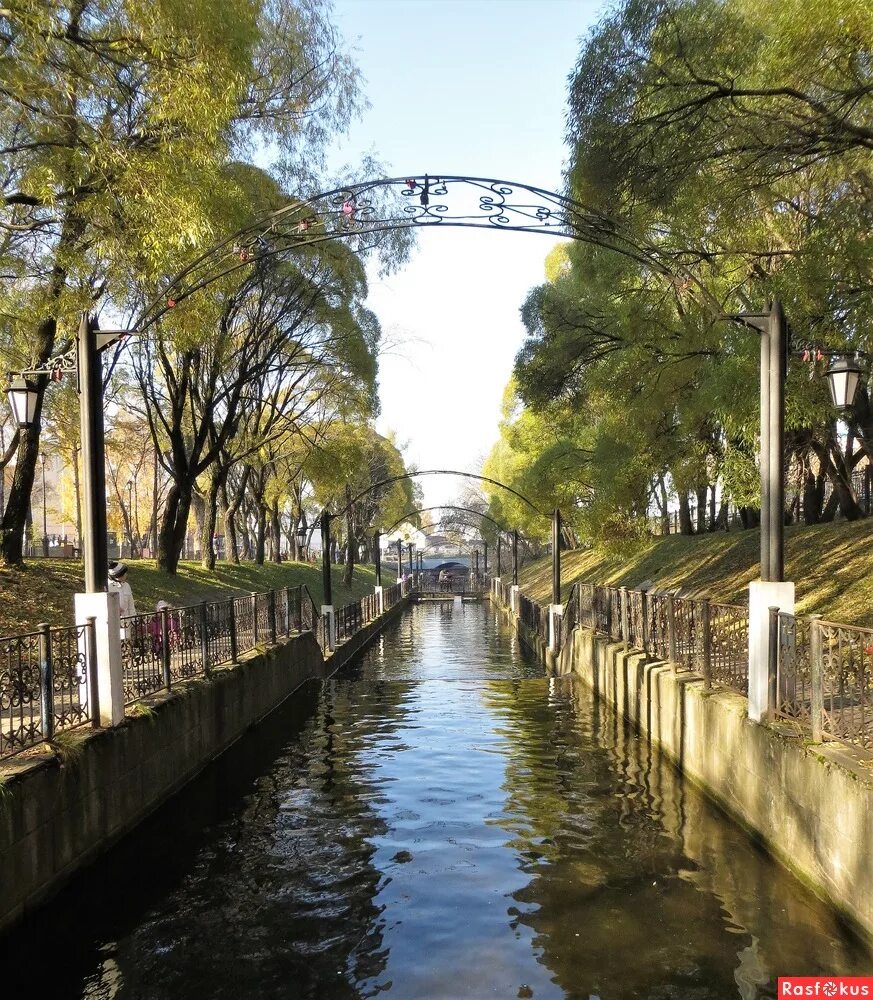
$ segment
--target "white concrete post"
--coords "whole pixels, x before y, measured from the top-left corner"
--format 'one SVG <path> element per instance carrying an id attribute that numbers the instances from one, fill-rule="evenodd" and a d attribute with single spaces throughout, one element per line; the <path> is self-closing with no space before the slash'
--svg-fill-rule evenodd
<path id="1" fill-rule="evenodd" d="M 768 714 L 769 667 L 769 607 L 778 606 L 780 611 L 793 614 L 795 609 L 795 586 L 793 582 L 774 582 L 754 581 L 749 584 L 748 683 L 748 712 L 750 720 L 758 722 L 766 721 Z"/>
<path id="2" fill-rule="evenodd" d="M 519 613 L 519 586 L 514 584 L 511 588 L 511 610 L 517 617 Z"/>
<path id="3" fill-rule="evenodd" d="M 382 615 L 384 612 L 383 586 L 376 586 L 374 589 L 376 598 L 378 615 Z"/>
<path id="4" fill-rule="evenodd" d="M 118 591 L 74 594 L 74 613 L 77 626 L 85 625 L 89 616 L 94 618 L 97 661 L 97 680 L 100 717 L 100 724 L 107 727 L 116 726 L 124 722 L 124 698 L 119 595 Z M 80 652 L 87 654 L 83 648 Z"/>
<path id="5" fill-rule="evenodd" d="M 327 616 L 328 620 L 327 638 L 329 651 L 334 651 L 336 647 L 336 626 L 335 611 L 333 605 L 321 605 L 321 612 L 322 616 Z"/>
<path id="6" fill-rule="evenodd" d="M 549 606 L 549 651 L 553 653 L 559 652 L 557 640 L 556 618 L 563 616 L 564 606 L 559 604 L 557 605 L 553 604 Z"/>

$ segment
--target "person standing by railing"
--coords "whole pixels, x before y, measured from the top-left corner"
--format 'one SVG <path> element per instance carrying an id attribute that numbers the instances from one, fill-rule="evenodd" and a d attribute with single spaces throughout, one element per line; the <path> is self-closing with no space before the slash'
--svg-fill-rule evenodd
<path id="1" fill-rule="evenodd" d="M 137 614 L 131 587 L 127 579 L 128 567 L 123 561 L 110 564 L 108 585 L 110 592 L 115 591 L 119 593 L 119 610 L 122 621 L 121 634 L 122 639 L 127 639 L 126 628 L 122 620 Z"/>

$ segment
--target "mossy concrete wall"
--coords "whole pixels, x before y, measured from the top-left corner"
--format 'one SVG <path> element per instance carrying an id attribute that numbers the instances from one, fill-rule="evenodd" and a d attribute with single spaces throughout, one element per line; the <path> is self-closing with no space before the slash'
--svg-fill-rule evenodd
<path id="1" fill-rule="evenodd" d="M 5 763 L 0 795 L 0 931 L 10 926 L 58 891 L 74 872 L 94 860 L 199 773 L 201 769 L 308 680 L 330 676 L 403 612 L 407 598 L 325 658 L 309 632 L 264 651 L 247 655 L 237 664 L 216 668 L 211 677 L 192 680 L 148 701 L 144 714 L 129 716 L 121 726 L 112 729 L 78 730 L 65 737 L 65 744 L 74 741 L 66 753 L 19 757 Z"/>
<path id="2" fill-rule="evenodd" d="M 648 662 L 643 654 L 631 652 L 579 627 L 551 666 L 555 674 L 577 674 L 604 700 L 665 752 L 688 778 L 731 815 L 801 880 L 842 912 L 862 933 L 873 938 L 873 777 L 868 757 L 834 743 L 810 745 L 805 733 L 788 724 L 764 725 L 749 721 L 745 696 L 723 689 L 706 692 L 702 678 L 660 662 Z"/>

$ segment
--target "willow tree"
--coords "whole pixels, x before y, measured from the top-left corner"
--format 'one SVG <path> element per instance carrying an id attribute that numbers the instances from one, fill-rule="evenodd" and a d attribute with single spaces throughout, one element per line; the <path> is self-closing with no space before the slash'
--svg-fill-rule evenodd
<path id="1" fill-rule="evenodd" d="M 6 369 L 29 368 L 47 361 L 61 336 L 73 337 L 79 311 L 106 299 L 123 310 L 135 286 L 169 272 L 214 237 L 212 194 L 224 184 L 222 170 L 227 161 L 265 147 L 276 152 L 275 170 L 283 175 L 320 162 L 327 135 L 345 126 L 356 107 L 356 73 L 337 42 L 321 3 L 226 0 L 220 4 L 199 0 L 24 0 L 0 10 L 2 101 L 0 108 L 0 313 L 0 349 Z M 14 476 L 3 519 L 0 555 L 6 563 L 18 563 L 39 445 L 44 378 L 38 381 L 37 420 L 18 445 Z"/>
<path id="2" fill-rule="evenodd" d="M 758 505 L 754 461 L 758 434 L 756 337 L 718 319 L 721 313 L 762 309 L 774 295 L 783 299 L 795 340 L 839 349 L 869 347 L 873 260 L 867 235 L 872 221 L 870 199 L 873 17 L 869 4 L 855 0 L 825 0 L 813 8 L 799 0 L 767 5 L 744 0 L 623 0 L 595 27 L 583 44 L 568 95 L 569 195 L 607 213 L 660 257 L 663 268 L 574 245 L 550 268 L 549 281 L 531 294 L 522 313 L 530 336 L 516 362 L 516 387 L 528 413 L 509 422 L 502 446 L 516 462 L 544 470 L 548 453 L 570 456 L 587 486 L 575 497 L 591 528 L 622 531 L 655 500 L 666 510 L 666 491 L 676 491 L 690 531 L 686 497 L 697 494 L 700 529 L 717 524 L 716 484 L 742 506 Z M 846 476 L 870 449 L 873 421 L 866 391 L 849 415 L 849 448 L 844 448 L 823 380 L 807 378 L 817 370 L 794 363 L 789 374 L 787 428 L 795 468 L 814 454 L 846 517 L 860 513 Z M 538 446 L 522 433 L 529 421 L 548 427 L 549 436 Z"/>

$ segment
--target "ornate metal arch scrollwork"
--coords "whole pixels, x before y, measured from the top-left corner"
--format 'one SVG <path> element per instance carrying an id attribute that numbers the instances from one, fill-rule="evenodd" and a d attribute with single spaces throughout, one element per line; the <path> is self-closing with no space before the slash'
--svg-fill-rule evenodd
<path id="1" fill-rule="evenodd" d="M 656 255 L 622 233 L 615 221 L 555 192 L 522 183 L 473 176 L 424 174 L 371 180 L 342 187 L 291 203 L 247 225 L 191 261 L 183 270 L 163 283 L 160 294 L 143 309 L 133 326 L 141 332 L 196 291 L 233 272 L 325 241 L 342 239 L 354 244 L 357 239 L 394 230 L 434 227 L 458 227 L 536 233 L 602 246 L 643 261 L 661 272 L 668 271 Z"/>

